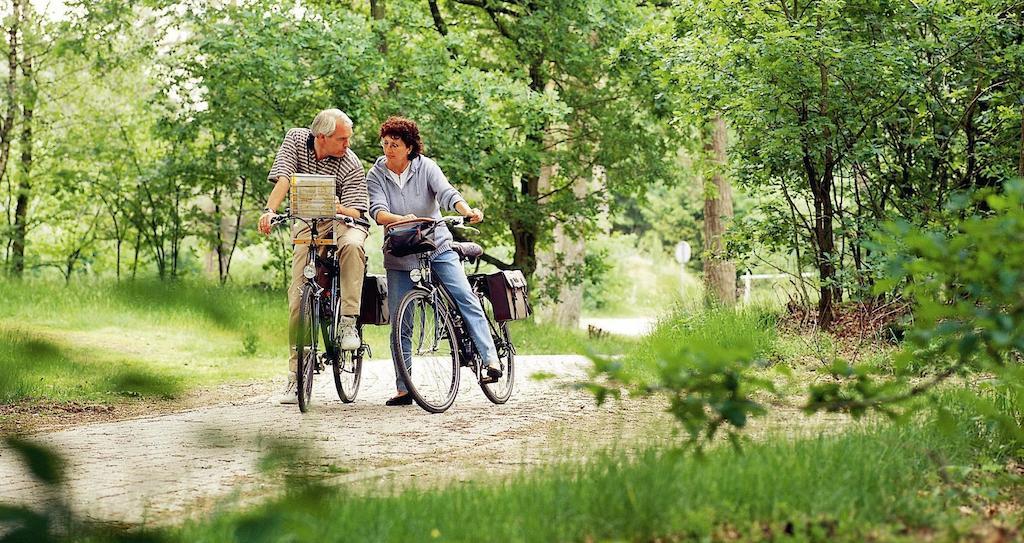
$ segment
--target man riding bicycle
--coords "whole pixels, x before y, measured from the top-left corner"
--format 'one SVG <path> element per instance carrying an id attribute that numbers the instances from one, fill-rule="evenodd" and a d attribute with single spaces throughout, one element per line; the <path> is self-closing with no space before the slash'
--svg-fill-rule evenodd
<path id="1" fill-rule="evenodd" d="M 337 109 L 326 109 L 317 114 L 309 128 L 293 128 L 288 131 L 276 155 L 268 180 L 275 184 L 257 227 L 262 234 L 269 234 L 272 220 L 290 188 L 291 178 L 294 174 L 334 175 L 336 186 L 336 213 L 355 218 L 362 218 L 368 210 L 368 196 L 363 165 L 349 146 L 353 130 L 352 120 L 343 112 Z M 364 243 L 368 233 L 364 226 L 348 226 L 335 220 L 332 231 L 326 228 L 322 237 L 333 236 L 336 241 L 342 294 L 340 328 L 342 350 L 357 350 L 361 343 L 356 327 L 365 268 Z M 302 270 L 307 260 L 311 244 L 293 244 L 292 280 L 288 290 L 289 312 L 289 340 L 290 346 L 288 382 L 284 391 L 277 401 L 283 404 L 294 404 L 298 402 L 296 387 L 297 356 L 294 339 L 299 319 L 300 291 L 303 281 Z M 292 226 L 292 238 L 297 239 L 310 236 L 309 227 L 301 222 Z M 327 251 L 321 245 L 319 251 Z"/>

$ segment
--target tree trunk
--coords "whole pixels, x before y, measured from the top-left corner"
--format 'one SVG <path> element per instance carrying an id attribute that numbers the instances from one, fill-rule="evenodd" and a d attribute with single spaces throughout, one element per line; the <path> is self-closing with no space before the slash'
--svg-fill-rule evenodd
<path id="1" fill-rule="evenodd" d="M 141 229 L 140 225 L 136 225 L 132 266 L 131 271 L 131 280 L 136 280 L 141 246 L 143 242 Z"/>
<path id="2" fill-rule="evenodd" d="M 1020 139 L 1019 154 L 1018 175 L 1024 179 L 1024 105 L 1022 105 L 1021 110 L 1021 122 Z"/>
<path id="3" fill-rule="evenodd" d="M 32 184 L 31 171 L 33 159 L 33 121 L 35 98 L 35 90 L 32 81 L 33 75 L 33 66 L 31 57 L 26 56 L 21 63 L 21 69 L 25 84 L 26 95 L 22 110 L 21 160 L 19 171 L 20 180 L 17 192 L 13 238 L 12 265 L 12 275 L 16 278 L 21 278 L 24 274 L 28 215 L 28 209 L 32 192 Z"/>
<path id="4" fill-rule="evenodd" d="M 233 237 L 230 245 L 227 249 L 227 254 L 224 267 L 224 275 L 221 283 L 225 284 L 230 274 L 230 269 L 234 252 L 237 247 L 244 211 L 244 204 L 246 195 L 247 183 L 247 178 L 244 176 L 240 176 L 241 186 L 237 210 L 234 222 L 230 226 L 228 233 Z"/>
<path id="5" fill-rule="evenodd" d="M 18 102 L 17 95 L 17 74 L 19 70 L 19 33 L 21 13 L 21 5 L 20 0 L 13 0 L 12 5 L 11 24 L 8 30 L 7 80 L 5 98 L 7 102 L 7 107 L 3 118 L 0 122 L 0 178 L 4 178 L 8 170 L 8 163 Z M 9 199 L 5 207 L 7 214 L 7 224 L 10 228 L 14 223 L 14 219 L 10 213 L 12 203 Z M 8 263 L 12 249 L 13 237 L 7 243 L 4 258 L 5 263 Z M 7 176 L 11 197 L 16 192 L 14 185 Z"/>
<path id="6" fill-rule="evenodd" d="M 171 241 L 171 278 L 176 279 L 178 275 L 179 253 L 182 239 L 184 235 L 182 222 L 180 213 L 181 195 L 181 190 L 177 185 L 173 186 L 174 194 L 174 202 Z"/>
<path id="7" fill-rule="evenodd" d="M 834 263 L 835 245 L 832 220 L 834 213 L 831 192 L 833 181 L 831 171 L 826 171 L 816 189 L 812 188 L 815 207 L 815 222 L 814 226 L 816 242 L 818 249 L 819 287 L 818 324 L 822 329 L 827 330 L 831 327 L 833 320 L 834 304 L 840 300 L 837 294 L 839 287 L 835 284 L 836 278 L 836 271 Z"/>
<path id="8" fill-rule="evenodd" d="M 538 255 L 536 275 L 538 284 L 542 285 L 546 291 L 555 293 L 556 299 L 543 301 L 537 308 L 537 322 L 551 323 L 561 327 L 575 329 L 579 324 L 583 302 L 583 283 L 571 280 L 575 277 L 580 277 L 585 260 L 585 243 L 582 237 L 575 237 L 565 229 L 564 223 L 557 223 L 552 231 L 553 241 L 551 247 Z M 551 180 L 558 172 L 558 165 L 545 165 L 541 169 L 538 185 L 539 193 L 548 194 L 553 188 Z M 577 200 L 586 197 L 589 186 L 588 180 L 581 176 L 573 182 L 572 190 Z M 549 131 L 546 143 L 550 147 L 556 145 Z"/>
<path id="9" fill-rule="evenodd" d="M 733 216 L 733 208 L 731 186 L 723 172 L 726 167 L 726 126 L 723 118 L 719 114 L 711 121 L 710 134 L 705 133 L 704 149 L 707 160 L 713 164 L 713 173 L 709 184 L 705 179 L 704 226 L 704 276 L 707 302 L 714 305 L 733 306 L 736 301 L 736 289 L 735 264 L 727 258 L 725 243 L 723 237 L 727 227 Z"/>
<path id="10" fill-rule="evenodd" d="M 559 302 L 550 306 L 550 313 L 545 320 L 561 327 L 574 329 L 579 326 L 583 303 L 584 287 L 582 283 L 582 269 L 585 263 L 585 240 L 581 237 L 575 237 L 566 231 L 564 224 L 560 223 L 555 226 L 553 233 L 553 245 L 548 256 L 554 261 L 551 271 L 558 278 L 559 290 L 558 294 Z M 588 188 L 588 179 L 580 177 L 573 182 L 573 191 L 577 198 L 585 198 Z M 580 277 L 581 282 L 575 282 L 568 279 L 573 276 Z"/>
<path id="11" fill-rule="evenodd" d="M 512 219 L 509 224 L 515 245 L 515 250 L 513 258 L 513 267 L 521 269 L 528 278 L 532 277 L 537 268 L 537 259 L 536 246 L 538 239 L 539 226 L 538 221 L 534 218 L 517 217 Z M 540 171 L 533 173 L 524 174 L 520 184 L 520 196 L 525 208 L 529 209 L 542 204 L 538 201 L 540 193 L 539 189 Z M 543 76 L 541 67 L 542 61 L 535 59 L 530 65 L 530 88 L 535 92 L 543 94 L 547 79 Z M 542 127 L 527 134 L 527 140 L 535 149 L 543 150 L 546 127 Z"/>
<path id="12" fill-rule="evenodd" d="M 835 158 L 831 140 L 832 132 L 827 121 L 823 129 L 823 135 L 826 142 L 823 161 L 822 176 L 815 191 L 815 184 L 811 185 L 814 196 L 816 208 L 819 212 L 815 219 L 816 238 L 819 250 L 819 264 L 820 294 L 818 312 L 818 325 L 825 330 L 830 329 L 834 318 L 834 304 L 841 301 L 842 291 L 836 280 L 835 257 L 835 239 L 833 226 L 834 210 L 832 197 L 834 182 Z M 822 62 L 819 66 L 821 95 L 818 113 L 821 119 L 829 120 L 829 67 Z"/>
<path id="13" fill-rule="evenodd" d="M 385 18 L 385 0 L 370 0 L 371 12 L 371 16 L 374 21 L 379 22 L 383 21 Z M 382 29 L 379 36 L 380 41 L 378 45 L 378 49 L 381 54 L 386 54 L 388 50 L 386 35 Z"/>

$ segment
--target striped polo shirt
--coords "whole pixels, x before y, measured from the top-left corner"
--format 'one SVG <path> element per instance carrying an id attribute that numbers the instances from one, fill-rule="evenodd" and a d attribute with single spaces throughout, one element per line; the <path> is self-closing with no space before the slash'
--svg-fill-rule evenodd
<path id="1" fill-rule="evenodd" d="M 288 131 L 275 157 L 268 179 L 272 183 L 276 183 L 280 176 L 291 178 L 295 173 L 334 176 L 336 181 L 336 193 L 343 206 L 359 210 L 364 213 L 368 211 L 369 206 L 367 188 L 363 166 L 354 152 L 349 148 L 344 157 L 327 157 L 317 160 L 314 146 L 314 136 L 309 128 L 293 128 Z"/>

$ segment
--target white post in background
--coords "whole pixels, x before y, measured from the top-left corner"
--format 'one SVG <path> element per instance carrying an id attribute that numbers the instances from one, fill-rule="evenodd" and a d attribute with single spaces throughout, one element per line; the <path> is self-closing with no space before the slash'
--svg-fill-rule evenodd
<path id="1" fill-rule="evenodd" d="M 752 281 L 766 279 L 773 280 L 794 277 L 790 274 L 751 274 L 750 270 L 748 269 L 745 274 L 741 276 L 744 285 L 743 298 L 743 303 L 746 304 L 750 301 L 752 286 Z M 816 274 L 812 272 L 806 272 L 799 274 L 804 278 L 809 278 L 815 276 Z"/>
<path id="2" fill-rule="evenodd" d="M 680 265 L 680 294 L 685 297 L 688 282 L 685 264 L 691 259 L 691 248 L 687 241 L 680 241 L 676 245 L 674 253 L 675 258 Z"/>

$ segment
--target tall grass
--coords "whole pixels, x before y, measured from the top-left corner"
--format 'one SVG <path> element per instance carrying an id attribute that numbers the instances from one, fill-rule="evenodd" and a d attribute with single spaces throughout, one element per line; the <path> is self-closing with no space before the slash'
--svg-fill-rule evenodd
<path id="1" fill-rule="evenodd" d="M 653 448 L 636 456 L 610 452 L 582 464 L 554 466 L 499 482 L 484 481 L 437 490 L 408 490 L 392 495 L 357 494 L 319 487 L 299 488 L 286 497 L 244 513 L 221 513 L 208 520 L 183 526 L 175 538 L 185 541 L 479 541 L 551 541 L 689 539 L 704 540 L 728 530 L 746 539 L 761 540 L 768 533 L 794 536 L 796 540 L 857 541 L 869 534 L 943 524 L 951 495 L 935 489 L 952 470 L 942 470 L 936 459 L 956 465 L 976 461 L 978 438 L 968 431 L 945 433 L 931 425 L 874 427 L 843 435 L 787 442 L 783 436 L 747 447 L 742 453 L 726 447 L 715 448 L 703 458 Z"/>
<path id="2" fill-rule="evenodd" d="M 751 306 L 735 309 L 709 309 L 680 305 L 669 314 L 658 321 L 651 333 L 640 340 L 627 353 L 625 358 L 627 373 L 637 381 L 648 381 L 655 379 L 660 358 L 671 355 L 679 347 L 697 347 L 711 349 L 739 344 L 750 346 L 754 355 L 760 358 L 768 358 L 775 349 L 778 336 L 776 328 L 777 316 L 772 310 L 761 306 Z"/>

